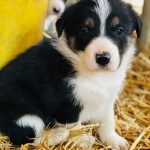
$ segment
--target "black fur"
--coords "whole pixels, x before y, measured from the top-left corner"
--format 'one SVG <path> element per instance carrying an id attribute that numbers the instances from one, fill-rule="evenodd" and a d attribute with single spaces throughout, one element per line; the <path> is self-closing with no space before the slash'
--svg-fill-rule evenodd
<path id="1" fill-rule="evenodd" d="M 11 62 L 1 70 L 0 75 L 0 131 L 5 134 L 9 136 L 11 141 L 15 144 L 21 144 L 29 142 L 28 138 L 33 138 L 35 134 L 31 128 L 27 128 L 19 127 L 14 122 L 20 117 L 27 114 L 31 114 L 39 116 L 44 122 L 46 126 L 50 123 L 52 124 L 56 121 L 63 123 L 72 123 L 77 121 L 79 112 L 81 109 L 79 105 L 74 106 L 73 103 L 74 98 L 71 93 L 72 88 L 68 86 L 67 81 L 63 81 L 66 77 L 73 76 L 74 72 L 71 66 L 50 44 L 47 40 L 45 40 L 38 45 L 31 48 L 26 52 Z"/>

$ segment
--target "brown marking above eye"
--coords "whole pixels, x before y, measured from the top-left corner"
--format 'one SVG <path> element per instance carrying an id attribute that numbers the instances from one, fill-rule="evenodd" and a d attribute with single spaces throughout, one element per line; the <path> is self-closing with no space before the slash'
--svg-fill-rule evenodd
<path id="1" fill-rule="evenodd" d="M 111 27 L 115 28 L 116 26 L 120 24 L 120 21 L 118 17 L 114 17 L 111 22 Z"/>
<path id="2" fill-rule="evenodd" d="M 69 37 L 68 42 L 68 44 L 71 50 L 75 50 L 75 41 L 76 43 L 75 37 Z"/>
<path id="3" fill-rule="evenodd" d="M 90 28 L 94 28 L 95 24 L 94 20 L 92 20 L 94 19 L 90 17 L 86 19 L 85 24 L 86 25 Z"/>

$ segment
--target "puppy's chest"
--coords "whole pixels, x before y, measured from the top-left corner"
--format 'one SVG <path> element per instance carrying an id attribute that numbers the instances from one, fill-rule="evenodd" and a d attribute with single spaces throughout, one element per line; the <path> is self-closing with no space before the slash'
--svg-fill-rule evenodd
<path id="1" fill-rule="evenodd" d="M 83 107 L 81 112 L 80 113 L 79 118 L 81 122 L 89 121 L 93 121 L 95 122 L 100 121 L 100 119 L 103 115 L 105 111 L 105 109 L 110 102 L 114 100 L 114 99 L 117 95 L 120 87 L 119 84 L 120 83 L 113 80 L 115 79 L 110 78 L 106 78 L 96 77 L 86 78 L 81 76 L 73 80 L 72 81 L 75 87 L 73 93 L 76 98 L 76 103 L 78 103 Z"/>

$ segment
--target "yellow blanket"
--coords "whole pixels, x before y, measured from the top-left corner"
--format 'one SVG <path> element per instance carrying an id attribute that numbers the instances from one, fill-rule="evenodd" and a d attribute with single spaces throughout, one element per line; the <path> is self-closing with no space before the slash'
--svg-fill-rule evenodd
<path id="1" fill-rule="evenodd" d="M 32 45 L 37 43 L 38 41 L 42 39 L 43 30 L 43 26 L 46 13 L 47 4 L 48 0 L 0 0 L 0 68 L 1 68 L 12 59 L 17 55 Z"/>

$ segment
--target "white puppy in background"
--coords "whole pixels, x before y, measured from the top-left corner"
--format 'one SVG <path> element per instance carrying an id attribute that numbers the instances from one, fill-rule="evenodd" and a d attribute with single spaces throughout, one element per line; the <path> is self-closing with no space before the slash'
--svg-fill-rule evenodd
<path id="1" fill-rule="evenodd" d="M 80 0 L 49 0 L 48 5 L 47 14 L 44 26 L 44 31 L 50 35 L 51 36 L 56 36 L 56 31 L 55 24 L 57 20 L 58 17 L 61 16 L 62 13 L 64 12 L 65 8 L 77 2 L 78 1 Z"/>

